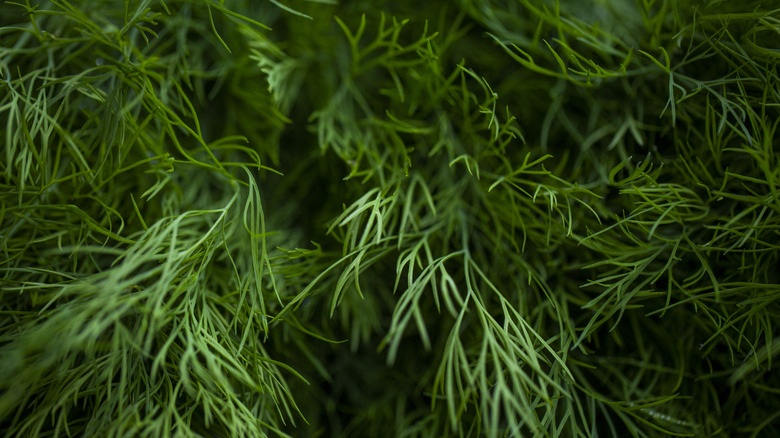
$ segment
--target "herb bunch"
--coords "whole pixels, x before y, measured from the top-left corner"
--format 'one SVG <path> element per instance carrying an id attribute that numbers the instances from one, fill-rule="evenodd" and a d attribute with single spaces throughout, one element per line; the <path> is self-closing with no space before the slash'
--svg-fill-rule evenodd
<path id="1" fill-rule="evenodd" d="M 0 3 L 0 285 L 0 427 L 7 436 L 773 436 L 778 430 L 780 403 L 772 362 L 780 351 L 778 258 L 780 165 L 775 138 L 780 109 L 776 40 L 780 12 L 749 2 L 647 0 L 625 1 L 460 0 L 456 2 L 217 1 L 52 1 Z"/>

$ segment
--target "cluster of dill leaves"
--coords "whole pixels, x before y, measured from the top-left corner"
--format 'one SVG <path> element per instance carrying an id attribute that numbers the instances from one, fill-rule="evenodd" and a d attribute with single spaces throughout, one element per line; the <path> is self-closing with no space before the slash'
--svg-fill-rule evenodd
<path id="1" fill-rule="evenodd" d="M 207 437 L 296 436 L 550 436 L 777 436 L 780 432 L 780 379 L 771 367 L 780 350 L 780 192 L 780 155 L 776 135 L 780 114 L 780 10 L 765 8 L 771 2 L 716 0 L 482 0 L 429 1 L 5 0 L 0 3 L 0 429 L 6 436 Z"/>

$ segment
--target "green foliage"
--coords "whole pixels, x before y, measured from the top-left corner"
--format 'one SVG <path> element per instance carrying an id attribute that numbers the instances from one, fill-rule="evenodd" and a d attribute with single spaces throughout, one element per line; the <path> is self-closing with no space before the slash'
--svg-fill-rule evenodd
<path id="1" fill-rule="evenodd" d="M 775 138 L 780 118 L 777 33 L 780 13 L 754 2 L 660 0 L 391 2 L 158 0 L 26 1 L 0 2 L 0 272 L 0 428 L 6 436 L 550 436 L 776 436 L 780 425 L 780 382 L 771 369 L 779 352 L 780 156 Z"/>

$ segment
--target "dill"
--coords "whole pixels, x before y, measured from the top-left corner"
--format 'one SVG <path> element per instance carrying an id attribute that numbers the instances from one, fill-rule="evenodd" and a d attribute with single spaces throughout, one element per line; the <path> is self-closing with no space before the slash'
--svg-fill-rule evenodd
<path id="1" fill-rule="evenodd" d="M 552 436 L 775 436 L 780 423 L 777 375 L 770 372 L 779 348 L 780 161 L 775 138 L 780 116 L 777 34 L 780 12 L 757 2 L 658 0 L 577 2 L 572 0 L 409 2 L 146 0 L 24 1 L 0 2 L 0 321 L 0 428 L 5 436 Z"/>

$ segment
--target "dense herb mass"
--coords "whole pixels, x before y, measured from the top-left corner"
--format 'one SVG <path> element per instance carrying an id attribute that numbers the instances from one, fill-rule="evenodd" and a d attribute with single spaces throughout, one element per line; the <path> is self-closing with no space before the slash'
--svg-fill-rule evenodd
<path id="1" fill-rule="evenodd" d="M 780 199 L 780 163 L 776 133 L 780 117 L 780 13 L 765 2 L 650 0 L 269 1 L 162 0 L 18 1 L 0 2 L 0 426 L 6 436 L 551 436 L 780 436 L 780 380 L 771 368 L 780 350 Z"/>

